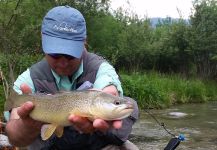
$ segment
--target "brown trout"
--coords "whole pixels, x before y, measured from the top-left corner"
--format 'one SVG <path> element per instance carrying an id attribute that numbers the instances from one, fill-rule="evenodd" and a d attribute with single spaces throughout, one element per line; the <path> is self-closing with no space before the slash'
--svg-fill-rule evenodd
<path id="1" fill-rule="evenodd" d="M 69 115 L 72 114 L 80 116 L 89 118 L 91 120 L 98 118 L 105 120 L 119 120 L 127 117 L 133 112 L 134 106 L 132 102 L 123 98 L 104 93 L 104 92 L 89 90 L 91 91 L 82 91 L 64 92 L 53 95 L 38 94 L 18 95 L 17 94 L 9 97 L 5 104 L 5 109 L 6 111 L 19 106 L 23 104 L 24 102 L 29 101 L 33 102 L 34 106 L 35 106 L 30 115 L 33 119 L 47 123 L 47 124 L 42 126 L 41 135 L 42 139 L 44 140 L 48 139 L 54 132 L 58 137 L 61 137 L 63 133 L 63 127 L 72 125 L 68 120 Z"/>

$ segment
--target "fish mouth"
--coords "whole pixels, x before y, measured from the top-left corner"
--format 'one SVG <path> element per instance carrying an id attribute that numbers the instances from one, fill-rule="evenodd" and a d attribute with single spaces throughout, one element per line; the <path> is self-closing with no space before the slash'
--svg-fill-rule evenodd
<path id="1" fill-rule="evenodd" d="M 123 112 L 131 112 L 135 109 L 131 108 L 125 108 L 125 109 L 121 111 Z"/>
<path id="2" fill-rule="evenodd" d="M 134 109 L 134 105 L 130 103 L 129 102 L 126 106 L 126 109 Z"/>
<path id="3" fill-rule="evenodd" d="M 134 105 L 132 104 L 127 104 L 126 107 L 120 112 L 124 113 L 129 114 L 127 113 L 132 113 L 134 109 Z"/>
<path id="4" fill-rule="evenodd" d="M 133 109 L 131 108 L 126 108 L 128 109 L 124 109 L 119 113 L 121 114 L 123 114 L 114 120 L 120 120 L 125 118 L 129 116 L 130 116 L 133 111 Z"/>
<path id="5" fill-rule="evenodd" d="M 134 105 L 130 103 L 129 103 L 125 105 L 125 107 L 121 112 L 121 113 L 126 114 L 131 114 L 132 113 L 134 109 Z"/>

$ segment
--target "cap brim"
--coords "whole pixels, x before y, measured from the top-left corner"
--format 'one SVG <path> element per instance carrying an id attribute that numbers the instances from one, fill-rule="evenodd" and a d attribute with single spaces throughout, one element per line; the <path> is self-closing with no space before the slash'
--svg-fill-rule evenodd
<path id="1" fill-rule="evenodd" d="M 84 41 L 76 41 L 65 39 L 49 36 L 45 34 L 42 34 L 42 46 L 44 53 L 48 54 L 55 53 L 60 54 L 64 54 L 72 56 L 77 58 L 81 58 L 82 53 L 84 49 Z"/>

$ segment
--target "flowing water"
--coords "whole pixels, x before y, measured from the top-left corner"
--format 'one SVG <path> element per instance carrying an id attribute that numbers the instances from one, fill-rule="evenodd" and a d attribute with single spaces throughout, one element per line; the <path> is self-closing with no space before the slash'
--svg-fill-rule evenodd
<path id="1" fill-rule="evenodd" d="M 188 104 L 184 105 L 174 106 L 168 109 L 160 110 L 149 110 L 159 121 L 164 123 L 166 128 L 171 132 L 176 135 L 183 134 L 185 135 L 185 141 L 181 142 L 179 146 L 175 150 L 217 150 L 217 102 L 210 102 L 212 103 L 200 104 Z M 138 146 L 140 150 L 163 150 L 169 141 L 172 137 L 160 126 L 157 123 L 150 115 L 144 111 L 142 112 L 140 109 L 140 118 L 134 126 L 132 134 L 129 139 Z"/>

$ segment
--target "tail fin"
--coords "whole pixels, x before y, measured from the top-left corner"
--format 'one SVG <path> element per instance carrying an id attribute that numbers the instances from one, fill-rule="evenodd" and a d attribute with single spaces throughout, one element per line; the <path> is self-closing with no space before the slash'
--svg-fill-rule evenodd
<path id="1" fill-rule="evenodd" d="M 15 101 L 14 98 L 15 100 L 18 94 L 12 89 L 11 88 L 10 93 L 8 97 L 5 102 L 4 106 L 4 110 L 7 111 L 11 110 L 15 105 Z"/>

